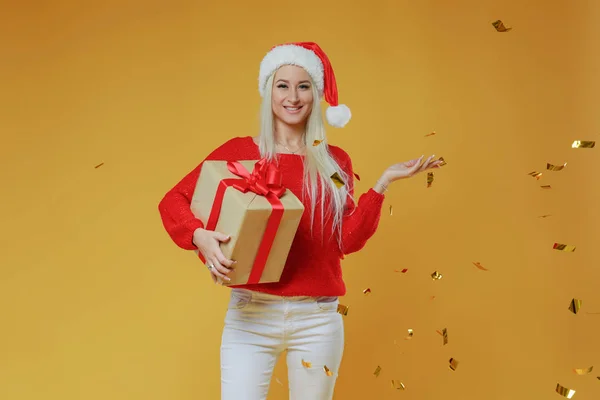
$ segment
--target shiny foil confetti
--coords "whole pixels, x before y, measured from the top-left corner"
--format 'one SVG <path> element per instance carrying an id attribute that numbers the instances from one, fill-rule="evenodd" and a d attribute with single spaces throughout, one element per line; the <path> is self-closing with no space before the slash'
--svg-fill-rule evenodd
<path id="1" fill-rule="evenodd" d="M 331 377 L 333 374 L 325 364 L 323 368 L 327 376 Z"/>
<path id="2" fill-rule="evenodd" d="M 358 174 L 354 173 L 353 174 L 357 181 L 360 181 L 360 176 Z"/>
<path id="3" fill-rule="evenodd" d="M 431 275 L 432 279 L 434 280 L 438 280 L 442 279 L 443 275 L 437 271 L 434 271 Z"/>
<path id="4" fill-rule="evenodd" d="M 434 179 L 434 175 L 433 172 L 428 172 L 427 175 L 427 188 L 431 187 L 431 185 Z"/>
<path id="5" fill-rule="evenodd" d="M 430 300 L 434 300 L 436 297 L 437 296 L 432 296 L 431 295 Z"/>
<path id="6" fill-rule="evenodd" d="M 341 305 L 343 304 L 338 304 L 337 311 L 339 313 L 344 316 L 347 316 L 348 314 L 349 306 Z"/>
<path id="7" fill-rule="evenodd" d="M 551 216 L 551 214 L 547 214 L 539 216 L 539 218 L 546 218 Z"/>
<path id="8" fill-rule="evenodd" d="M 582 305 L 582 300 L 577 299 L 573 298 L 568 308 L 572 313 L 577 314 L 579 311 Z"/>
<path id="9" fill-rule="evenodd" d="M 576 246 L 569 245 L 557 243 L 554 243 L 553 248 L 554 249 L 561 251 L 570 252 L 574 252 L 576 248 Z"/>
<path id="10" fill-rule="evenodd" d="M 302 365 L 306 368 L 312 368 L 312 363 L 308 361 L 305 361 L 303 358 L 302 360 Z"/>
<path id="11" fill-rule="evenodd" d="M 389 215 L 392 216 L 393 214 L 393 208 L 391 204 L 389 207 Z"/>
<path id="12" fill-rule="evenodd" d="M 448 343 L 448 339 L 447 328 L 445 328 L 441 331 L 437 330 L 436 332 L 442 336 L 443 338 L 443 345 L 446 345 Z"/>
<path id="13" fill-rule="evenodd" d="M 96 169 L 104 165 L 104 162 L 103 162 L 99 164 L 94 167 Z"/>
<path id="14" fill-rule="evenodd" d="M 592 372 L 593 368 L 593 366 L 591 366 L 588 368 L 580 369 L 576 368 L 575 367 L 574 372 L 579 375 L 586 375 Z"/>
<path id="15" fill-rule="evenodd" d="M 336 171 L 330 178 L 334 181 L 335 185 L 339 188 L 343 187 L 345 184 Z"/>
<path id="16" fill-rule="evenodd" d="M 548 163 L 547 164 L 547 170 L 554 171 L 559 171 L 565 168 L 567 164 L 566 161 L 564 164 L 560 165 L 555 165 Z"/>
<path id="17" fill-rule="evenodd" d="M 542 176 L 543 174 L 541 172 L 533 171 L 528 174 L 529 175 L 539 180 Z"/>
<path id="18" fill-rule="evenodd" d="M 405 390 L 405 386 L 401 381 L 397 380 L 391 380 L 392 389 L 393 388 L 399 390 Z"/>
<path id="19" fill-rule="evenodd" d="M 577 140 L 572 143 L 572 148 L 594 148 L 595 146 L 595 141 L 577 141 Z"/>
<path id="20" fill-rule="evenodd" d="M 313 145 L 313 146 L 317 146 L 323 142 L 322 140 L 314 140 Z"/>
<path id="21" fill-rule="evenodd" d="M 401 271 L 395 270 L 395 272 L 398 272 L 405 273 L 409 270 L 405 268 L 406 269 L 399 270 Z"/>
<path id="22" fill-rule="evenodd" d="M 381 371 L 381 367 L 379 366 L 378 365 L 374 372 L 374 374 L 377 378 L 379 376 Z"/>
<path id="23" fill-rule="evenodd" d="M 449 361 L 449 368 L 454 371 L 456 370 L 459 363 L 456 359 L 452 358 L 450 358 Z"/>
<path id="24" fill-rule="evenodd" d="M 567 388 L 564 387 L 559 384 L 557 384 L 556 389 L 555 389 L 558 394 L 569 399 L 571 399 L 574 395 L 576 392 L 577 391 Z"/>
<path id="25" fill-rule="evenodd" d="M 434 132 L 432 132 L 428 134 L 425 135 L 425 137 L 427 137 L 432 136 L 436 134 L 435 130 Z"/>
<path id="26" fill-rule="evenodd" d="M 440 157 L 437 161 L 441 162 L 438 164 L 440 168 L 441 167 L 447 165 L 447 163 L 444 159 L 443 157 Z"/>
<path id="27" fill-rule="evenodd" d="M 473 262 L 473 266 L 474 265 L 479 269 L 485 271 L 489 271 L 489 270 L 482 266 L 480 262 Z"/>
<path id="28" fill-rule="evenodd" d="M 363 294 L 367 295 L 371 293 L 371 289 L 369 288 L 367 288 L 363 290 Z"/>
<path id="29" fill-rule="evenodd" d="M 492 24 L 494 28 L 495 28 L 497 32 L 507 32 L 513 29 L 509 27 L 510 28 L 505 27 L 503 22 L 500 20 L 498 20 L 492 23 Z"/>
<path id="30" fill-rule="evenodd" d="M 413 338 L 413 329 L 408 329 L 408 335 L 403 339 L 408 340 L 409 340 Z"/>
<path id="31" fill-rule="evenodd" d="M 543 189 L 551 189 L 551 185 L 541 185 L 540 187 Z"/>

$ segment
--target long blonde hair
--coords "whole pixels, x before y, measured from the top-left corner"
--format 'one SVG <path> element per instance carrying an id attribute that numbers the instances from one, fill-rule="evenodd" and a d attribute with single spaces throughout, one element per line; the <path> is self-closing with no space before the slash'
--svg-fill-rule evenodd
<path id="1" fill-rule="evenodd" d="M 328 219 L 332 218 L 332 234 L 337 233 L 337 239 L 341 249 L 341 234 L 345 205 L 349 195 L 348 189 L 346 185 L 338 189 L 331 177 L 336 172 L 344 182 L 349 182 L 347 174 L 341 168 L 332 156 L 327 145 L 325 131 L 320 104 L 320 97 L 315 84 L 311 83 L 313 98 L 312 110 L 306 125 L 305 133 L 303 137 L 306 153 L 304 160 L 303 195 L 304 199 L 308 195 L 310 202 L 311 232 L 314 222 L 317 199 L 321 199 L 320 205 L 321 223 L 322 228 Z M 266 82 L 265 91 L 261 106 L 259 148 L 261 156 L 274 161 L 276 153 L 274 131 L 274 120 L 272 108 L 272 90 L 275 72 L 273 72 Z M 312 145 L 315 140 L 323 140 L 321 144 L 317 146 Z M 322 184 L 318 194 L 318 182 Z M 326 211 L 324 204 L 329 205 Z M 320 235 L 323 237 L 323 230 Z"/>

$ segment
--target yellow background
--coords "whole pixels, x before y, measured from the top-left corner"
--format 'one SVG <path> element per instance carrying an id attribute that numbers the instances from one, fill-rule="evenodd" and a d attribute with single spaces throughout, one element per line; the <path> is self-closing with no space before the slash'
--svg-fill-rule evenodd
<path id="1" fill-rule="evenodd" d="M 355 117 L 344 130 L 328 129 L 329 141 L 348 151 L 361 178 L 357 191 L 366 192 L 387 165 L 425 154 L 443 155 L 449 164 L 437 173 L 432 187 L 426 190 L 425 175 L 393 184 L 388 194 L 379 230 L 363 251 L 343 261 L 348 293 L 341 301 L 351 307 L 346 319 L 346 348 L 335 399 L 554 399 L 556 383 L 578 390 L 575 399 L 597 399 L 600 394 L 599 314 L 600 306 L 598 149 L 570 149 L 573 140 L 599 140 L 600 32 L 597 27 L 600 5 L 597 1 L 401 1 L 205 2 L 114 0 L 107 2 L 15 2 L 1 7 L 0 26 L 1 229 L 0 234 L 0 399 L 219 399 L 219 341 L 229 289 L 215 286 L 193 254 L 176 248 L 163 230 L 156 207 L 163 194 L 217 146 L 232 136 L 255 135 L 258 122 L 257 74 L 261 58 L 272 45 L 288 41 L 318 41 L 330 56 L 338 78 L 341 102 L 349 105 Z M 273 380 L 269 399 L 286 399 L 286 388 Z M 551 250 L 554 241 L 578 246 L 574 254 Z M 513 31 L 498 34 L 490 23 L 501 18 Z M 566 309 L 574 296 L 584 301 L 577 316 Z M 569 165 L 561 172 L 545 172 L 546 162 Z M 572 368 L 597 367 L 591 375 L 577 377 Z M 274 374 L 286 386 L 285 365 L 281 361 Z M 400 379 L 407 387 L 402 393 L 391 388 L 390 379 Z M 448 328 L 449 342 L 445 347 L 436 330 Z M 450 356 L 460 361 L 457 371 L 447 369 Z M 526 175 L 533 169 L 545 173 L 540 181 Z M 429 278 L 434 269 L 444 274 L 439 282 Z M 408 328 L 415 329 L 412 341 L 403 340 Z M 383 368 L 379 379 L 372 376 L 377 364 Z M 489 271 L 477 270 L 473 262 L 480 261 Z"/>

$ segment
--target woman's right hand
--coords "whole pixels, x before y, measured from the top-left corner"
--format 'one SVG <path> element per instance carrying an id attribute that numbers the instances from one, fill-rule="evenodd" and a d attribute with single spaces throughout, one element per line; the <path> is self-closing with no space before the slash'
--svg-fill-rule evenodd
<path id="1" fill-rule="evenodd" d="M 230 281 L 230 277 L 225 276 L 231 272 L 231 268 L 235 263 L 235 261 L 227 259 L 223 254 L 220 248 L 220 243 L 227 243 L 231 238 L 223 233 L 206 230 L 202 228 L 199 228 L 194 231 L 193 238 L 193 242 L 202 254 L 203 255 L 212 278 L 215 283 L 221 283 L 221 280 Z"/>

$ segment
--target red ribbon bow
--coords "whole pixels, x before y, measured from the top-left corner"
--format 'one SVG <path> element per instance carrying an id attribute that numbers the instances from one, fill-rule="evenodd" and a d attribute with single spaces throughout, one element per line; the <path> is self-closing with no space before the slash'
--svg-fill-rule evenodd
<path id="1" fill-rule="evenodd" d="M 266 196 L 272 194 L 279 198 L 287 191 L 281 182 L 281 173 L 277 166 L 269 162 L 265 159 L 261 159 L 255 163 L 252 173 L 248 172 L 241 163 L 235 161 L 226 163 L 230 172 L 244 179 L 242 180 L 237 180 L 232 186 L 243 193 L 252 192 L 262 196 Z"/>

